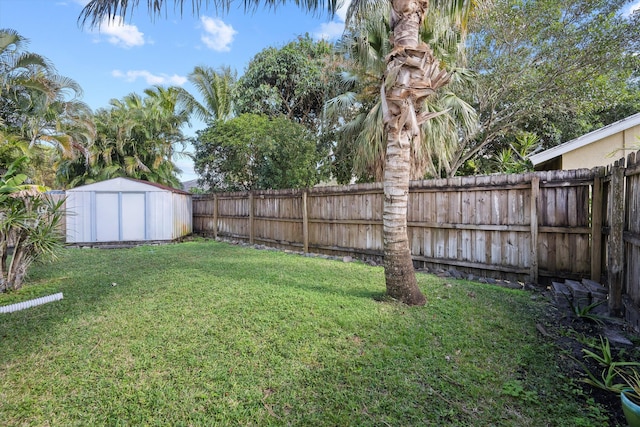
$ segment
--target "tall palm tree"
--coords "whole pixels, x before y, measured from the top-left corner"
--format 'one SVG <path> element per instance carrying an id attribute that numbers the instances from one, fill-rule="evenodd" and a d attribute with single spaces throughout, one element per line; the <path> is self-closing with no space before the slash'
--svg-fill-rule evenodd
<path id="1" fill-rule="evenodd" d="M 418 288 L 413 267 L 407 232 L 407 212 L 412 150 L 422 146 L 422 127 L 428 120 L 441 114 L 441 112 L 429 111 L 427 102 L 437 91 L 451 80 L 451 75 L 442 68 L 429 45 L 421 40 L 421 31 L 429 4 L 429 0 L 392 0 L 389 21 L 391 34 L 392 50 L 387 56 L 386 68 L 381 89 L 381 112 L 386 134 L 385 162 L 383 176 L 384 196 L 383 215 L 384 260 L 387 294 L 411 305 L 421 305 L 425 303 L 425 298 Z M 463 24 L 475 0 L 441 0 L 432 6 L 445 8 Z M 360 0 L 351 3 L 349 16 L 358 16 L 359 12 L 374 9 L 380 4 L 375 0 Z"/>
<path id="2" fill-rule="evenodd" d="M 45 57 L 25 51 L 27 40 L 13 30 L 0 30 L 0 138 L 5 148 L 11 146 L 36 160 L 42 152 L 48 152 L 51 146 L 57 150 L 57 158 L 72 158 L 78 154 L 93 136 L 92 112 L 88 106 L 78 99 L 83 90 L 74 80 L 57 74 L 52 64 Z M 30 175 L 35 178 L 39 171 L 31 171 Z M 38 163 L 31 162 L 30 167 Z"/>
<path id="3" fill-rule="evenodd" d="M 390 296 L 410 305 L 422 305 L 427 301 L 418 288 L 409 247 L 406 227 L 408 193 L 411 165 L 411 145 L 421 138 L 420 126 L 436 113 L 423 110 L 424 101 L 450 80 L 449 74 L 442 70 L 428 45 L 420 40 L 420 29 L 429 6 L 428 0 L 391 0 L 391 11 L 390 26 L 393 48 L 388 57 L 385 77 L 381 88 L 382 98 L 382 112 L 387 134 L 386 161 L 384 176 L 384 198 L 383 225 L 385 272 L 387 292 Z M 80 17 L 81 22 L 96 25 L 105 17 L 112 18 L 120 14 L 124 16 L 140 1 L 116 0 L 92 0 L 84 8 Z M 300 2 L 296 0 L 296 4 L 315 12 L 325 7 L 331 15 L 336 12 L 338 0 L 307 0 Z M 262 4 L 276 6 L 282 2 L 273 0 L 244 0 L 245 7 L 256 7 Z M 147 5 L 152 14 L 161 14 L 164 0 L 147 0 Z M 472 0 L 448 0 L 444 3 L 451 5 L 452 10 L 460 10 Z M 223 9 L 228 8 L 232 0 L 212 3 Z M 192 0 L 193 10 L 197 12 L 202 4 L 202 0 Z M 364 4 L 373 4 L 381 0 L 364 0 Z M 173 0 L 182 9 L 184 0 Z"/>
<path id="4" fill-rule="evenodd" d="M 233 92 L 237 78 L 235 72 L 229 67 L 222 67 L 217 70 L 211 67 L 205 66 L 196 66 L 188 77 L 189 82 L 194 86 L 202 98 L 202 103 L 198 102 L 190 94 L 186 93 L 187 102 L 193 109 L 196 116 L 204 121 L 209 122 L 216 120 L 225 121 L 232 117 L 233 111 Z"/>
<path id="5" fill-rule="evenodd" d="M 391 50 L 388 22 L 389 10 L 388 4 L 371 11 L 375 15 L 350 24 L 338 45 L 338 50 L 350 60 L 349 72 L 342 73 L 343 92 L 327 102 L 327 111 L 349 121 L 340 129 L 339 148 L 353 156 L 353 173 L 362 180 L 382 181 L 385 161 L 386 137 L 382 115 L 379 83 L 385 72 L 386 57 Z M 429 17 L 429 27 L 425 22 L 421 32 L 422 39 L 434 48 L 434 53 L 445 65 L 452 77 L 448 89 L 437 92 L 422 108 L 443 113 L 421 125 L 422 134 L 421 145 L 412 144 L 411 162 L 411 179 L 422 179 L 426 172 L 434 176 L 450 169 L 449 163 L 460 136 L 474 131 L 477 127 L 477 116 L 472 106 L 455 94 L 462 87 L 474 84 L 474 74 L 464 68 L 464 57 L 459 46 L 464 45 L 463 33 L 451 27 L 450 16 L 440 6 Z"/>

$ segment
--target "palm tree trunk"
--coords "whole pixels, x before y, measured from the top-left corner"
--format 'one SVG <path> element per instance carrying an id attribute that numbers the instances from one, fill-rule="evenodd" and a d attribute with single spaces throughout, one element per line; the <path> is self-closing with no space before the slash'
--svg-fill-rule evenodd
<path id="1" fill-rule="evenodd" d="M 420 112 L 426 98 L 435 92 L 437 88 L 447 83 L 449 79 L 448 74 L 441 70 L 429 47 L 419 39 L 420 28 L 428 6 L 428 0 L 393 0 L 390 23 L 393 33 L 392 40 L 394 47 L 388 58 L 386 74 L 382 89 L 383 108 L 384 120 L 387 133 L 387 143 L 384 176 L 384 197 L 383 220 L 384 256 L 385 275 L 387 292 L 390 296 L 410 305 L 423 305 L 427 302 L 417 285 L 409 244 L 407 230 L 407 213 L 409 186 L 411 170 L 411 144 L 420 144 L 421 133 L 420 125 L 434 115 Z"/>

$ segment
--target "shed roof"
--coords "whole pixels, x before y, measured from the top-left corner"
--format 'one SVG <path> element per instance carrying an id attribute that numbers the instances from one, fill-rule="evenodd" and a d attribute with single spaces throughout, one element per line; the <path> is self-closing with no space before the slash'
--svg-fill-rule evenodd
<path id="1" fill-rule="evenodd" d="M 67 190 L 67 192 L 96 191 L 114 191 L 118 190 L 143 191 L 163 191 L 187 195 L 191 195 L 191 193 L 178 189 L 164 185 L 147 181 L 137 179 L 121 177 L 115 178 L 86 185 Z"/>
<path id="2" fill-rule="evenodd" d="M 534 166 L 540 164 L 587 145 L 623 131 L 638 125 L 640 125 L 640 112 L 626 118 L 608 125 L 569 141 L 536 154 L 528 156 Z"/>

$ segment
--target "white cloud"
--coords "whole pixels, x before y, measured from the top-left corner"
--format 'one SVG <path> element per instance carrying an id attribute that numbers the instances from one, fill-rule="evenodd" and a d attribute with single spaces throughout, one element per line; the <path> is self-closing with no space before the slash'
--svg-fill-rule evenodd
<path id="1" fill-rule="evenodd" d="M 336 14 L 340 20 L 340 21 L 345 22 L 346 18 L 347 10 L 351 2 L 351 0 L 345 0 L 340 7 L 336 12 Z"/>
<path id="2" fill-rule="evenodd" d="M 210 49 L 220 52 L 225 52 L 230 51 L 230 45 L 233 41 L 236 32 L 231 25 L 227 25 L 221 19 L 202 16 L 201 21 L 204 29 L 204 33 L 201 37 L 201 41 Z"/>
<path id="3" fill-rule="evenodd" d="M 344 22 L 339 22 L 334 21 L 330 22 L 321 24 L 319 29 L 314 33 L 314 38 L 317 39 L 332 40 L 336 39 L 342 35 L 345 26 Z"/>
<path id="4" fill-rule="evenodd" d="M 636 12 L 639 13 L 640 13 L 640 0 L 638 1 L 637 1 L 633 4 L 629 6 L 626 10 L 625 16 L 629 16 Z"/>
<path id="5" fill-rule="evenodd" d="M 123 79 L 128 82 L 133 82 L 140 78 L 145 80 L 148 85 L 172 85 L 183 86 L 187 81 L 187 77 L 181 76 L 175 74 L 171 76 L 164 74 L 157 75 L 145 70 L 130 70 L 124 73 L 119 70 L 113 70 L 111 74 L 114 77 Z"/>
<path id="6" fill-rule="evenodd" d="M 145 44 L 144 34 L 134 25 L 124 24 L 122 16 L 117 16 L 110 20 L 106 17 L 102 20 L 98 27 L 98 32 L 107 36 L 108 38 L 108 42 L 120 47 L 129 48 L 136 46 L 141 46 Z"/>
<path id="7" fill-rule="evenodd" d="M 340 37 L 344 32 L 347 10 L 352 0 L 345 0 L 336 11 L 335 17 L 337 18 L 330 22 L 322 23 L 318 29 L 313 34 L 315 39 L 334 40 Z"/>

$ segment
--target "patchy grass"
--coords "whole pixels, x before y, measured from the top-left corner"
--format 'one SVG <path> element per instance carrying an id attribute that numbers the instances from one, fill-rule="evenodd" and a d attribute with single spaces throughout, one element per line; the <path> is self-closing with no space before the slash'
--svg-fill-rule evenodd
<path id="1" fill-rule="evenodd" d="M 429 300 L 425 307 L 411 308 L 385 300 L 383 268 L 255 250 L 209 241 L 119 250 L 91 250 L 69 249 L 59 263 L 34 267 L 26 293 L 43 286 L 47 293 L 64 292 L 64 300 L 0 316 L 0 425 L 248 425 L 539 426 L 603 425 L 607 419 L 601 408 L 579 395 L 557 366 L 558 350 L 536 332 L 535 323 L 543 311 L 545 302 L 532 300 L 530 293 L 421 275 L 418 282 Z M 16 301 L 16 296 L 0 296 L 0 305 Z"/>

